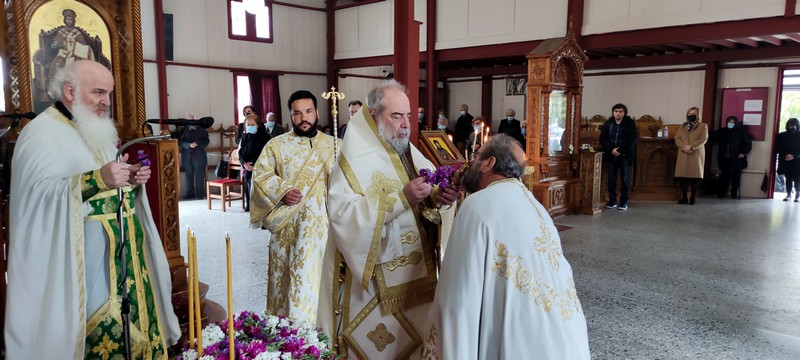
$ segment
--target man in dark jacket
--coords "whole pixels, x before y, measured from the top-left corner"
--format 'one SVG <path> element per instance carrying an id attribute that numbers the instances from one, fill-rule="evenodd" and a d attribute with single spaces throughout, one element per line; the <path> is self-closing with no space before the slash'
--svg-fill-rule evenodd
<path id="1" fill-rule="evenodd" d="M 521 131 L 521 124 L 519 120 L 515 119 L 516 112 L 513 108 L 508 108 L 505 113 L 506 118 L 501 120 L 498 129 L 498 133 L 503 134 L 510 136 L 521 143 L 524 143 L 525 141 Z"/>
<path id="2" fill-rule="evenodd" d="M 791 197 L 793 184 L 795 191 L 794 202 L 800 202 L 800 123 L 797 118 L 790 118 L 786 124 L 786 131 L 782 132 L 776 137 L 775 148 L 778 155 L 778 166 L 777 173 L 785 177 L 787 197 L 782 201 L 789 201 Z"/>
<path id="3" fill-rule="evenodd" d="M 730 194 L 732 199 L 740 199 L 739 187 L 742 170 L 747 167 L 747 156 L 752 148 L 752 142 L 750 136 L 745 128 L 738 123 L 738 118 L 734 116 L 729 116 L 726 120 L 726 126 L 718 129 L 710 135 L 710 140 L 718 145 L 718 149 L 717 160 L 721 173 L 716 192 L 719 198 L 725 197 L 730 185 Z"/>
<path id="4" fill-rule="evenodd" d="M 612 116 L 603 125 L 599 139 L 605 154 L 604 158 L 608 164 L 608 186 L 609 200 L 606 207 L 611 208 L 618 207 L 619 210 L 627 210 L 628 204 L 631 169 L 635 156 L 635 146 L 638 136 L 637 124 L 629 117 L 627 107 L 619 102 L 612 107 Z M 619 205 L 617 201 L 616 184 L 617 176 L 621 171 L 621 195 Z"/>
<path id="5" fill-rule="evenodd" d="M 185 170 L 187 190 L 185 199 L 205 199 L 205 181 L 207 161 L 207 155 L 206 148 L 210 142 L 207 129 L 197 125 L 188 125 L 183 128 L 179 138 L 179 145 L 181 149 L 181 167 Z M 188 119 L 194 119 L 194 115 L 190 114 L 185 117 Z"/>
<path id="6" fill-rule="evenodd" d="M 463 152 L 466 147 L 465 146 L 467 139 L 473 130 L 472 126 L 472 122 L 474 118 L 471 114 L 468 113 L 468 107 L 465 103 L 460 106 L 460 115 L 456 122 L 455 131 L 455 142 L 460 152 Z"/>
<path id="7" fill-rule="evenodd" d="M 266 115 L 267 120 L 265 124 L 268 135 L 272 138 L 282 134 L 285 132 L 285 129 L 280 125 L 276 123 L 276 113 L 270 112 Z"/>

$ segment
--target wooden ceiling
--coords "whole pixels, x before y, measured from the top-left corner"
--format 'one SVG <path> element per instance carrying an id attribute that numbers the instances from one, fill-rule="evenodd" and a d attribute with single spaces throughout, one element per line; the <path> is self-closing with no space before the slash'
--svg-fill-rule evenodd
<path id="1" fill-rule="evenodd" d="M 702 65 L 715 62 L 721 64 L 744 61 L 771 61 L 777 59 L 800 59 L 800 19 L 793 17 L 776 17 L 770 18 L 679 26 L 581 36 L 578 40 L 589 59 L 585 66 L 587 70 L 618 69 L 633 69 L 641 67 L 687 65 Z M 448 49 L 437 51 L 440 78 L 445 78 L 524 73 L 527 61 L 524 55 L 536 47 L 541 41 L 526 42 L 492 45 L 461 49 Z"/>

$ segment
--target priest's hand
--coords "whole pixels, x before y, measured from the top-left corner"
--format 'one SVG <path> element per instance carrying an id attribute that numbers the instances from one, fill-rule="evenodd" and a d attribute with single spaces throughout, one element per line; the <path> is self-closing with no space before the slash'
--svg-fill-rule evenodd
<path id="1" fill-rule="evenodd" d="M 403 192 L 408 201 L 411 206 L 415 206 L 421 202 L 425 198 L 429 195 L 432 190 L 432 186 L 425 182 L 425 177 L 418 177 L 406 183 L 403 189 Z"/>
<path id="2" fill-rule="evenodd" d="M 444 205 L 451 205 L 455 202 L 459 195 L 461 191 L 461 187 L 454 184 L 452 184 L 442 192 L 440 197 L 439 202 Z"/>
<path id="3" fill-rule="evenodd" d="M 121 187 L 128 184 L 130 174 L 129 169 L 130 165 L 127 164 L 128 154 L 124 154 L 120 160 L 121 161 L 112 161 L 102 166 L 100 170 L 101 179 L 109 189 Z"/>
<path id="4" fill-rule="evenodd" d="M 294 205 L 298 204 L 301 200 L 303 196 L 303 195 L 299 189 L 293 188 L 286 193 L 282 199 L 282 203 L 283 202 L 288 205 Z"/>
<path id="5" fill-rule="evenodd" d="M 150 166 L 142 166 L 140 162 L 139 164 L 132 165 L 128 168 L 129 172 L 129 179 L 132 179 L 131 184 L 136 185 L 144 184 L 148 181 L 151 176 L 151 170 Z"/>

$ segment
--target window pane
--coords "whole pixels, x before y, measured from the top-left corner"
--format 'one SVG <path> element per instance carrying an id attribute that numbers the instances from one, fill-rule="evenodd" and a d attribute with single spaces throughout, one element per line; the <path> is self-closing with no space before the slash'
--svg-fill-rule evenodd
<path id="1" fill-rule="evenodd" d="M 252 102 L 249 79 L 249 77 L 245 75 L 236 75 L 237 97 L 237 105 L 236 103 L 237 111 L 237 118 L 240 120 L 237 122 L 241 122 L 243 118 L 242 114 L 244 107 L 251 104 Z"/>
<path id="2" fill-rule="evenodd" d="M 263 6 L 254 13 L 256 16 L 256 36 L 260 38 L 269 38 L 271 35 L 269 31 L 270 27 L 269 7 Z"/>
<path id="3" fill-rule="evenodd" d="M 247 35 L 246 27 L 245 4 L 240 2 L 234 1 L 230 1 L 230 14 L 231 30 L 232 34 L 236 35 L 240 35 L 244 36 Z"/>

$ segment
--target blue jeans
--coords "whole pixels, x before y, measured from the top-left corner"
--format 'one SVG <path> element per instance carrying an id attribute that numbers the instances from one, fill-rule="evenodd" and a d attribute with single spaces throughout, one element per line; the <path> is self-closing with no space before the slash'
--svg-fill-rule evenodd
<path id="1" fill-rule="evenodd" d="M 616 202 L 617 198 L 616 187 L 618 173 L 621 172 L 621 195 L 620 202 L 622 203 L 627 202 L 629 195 L 630 174 L 631 166 L 625 159 L 621 157 L 616 157 L 610 160 L 608 164 L 608 186 L 609 200 Z"/>

